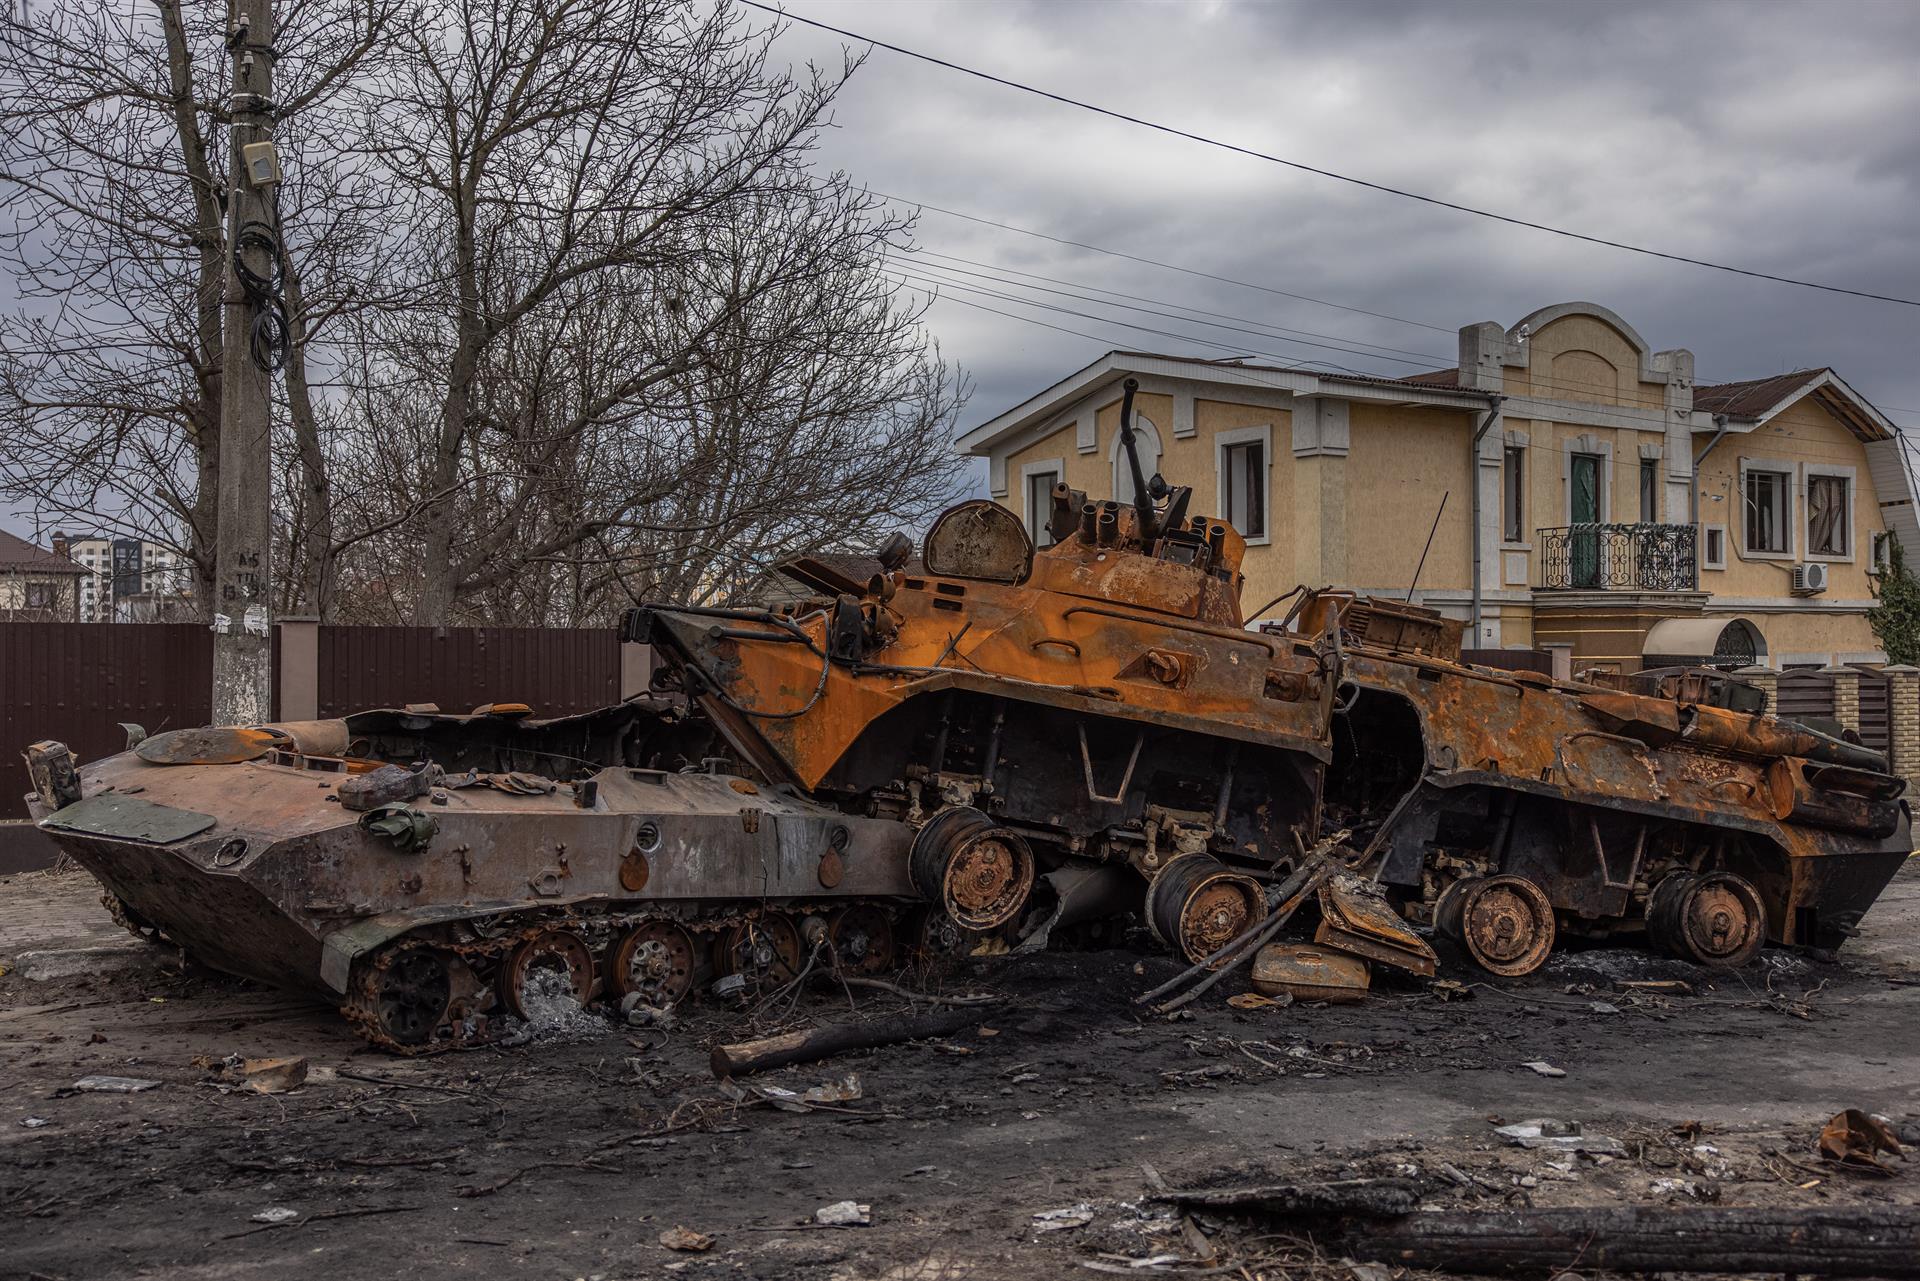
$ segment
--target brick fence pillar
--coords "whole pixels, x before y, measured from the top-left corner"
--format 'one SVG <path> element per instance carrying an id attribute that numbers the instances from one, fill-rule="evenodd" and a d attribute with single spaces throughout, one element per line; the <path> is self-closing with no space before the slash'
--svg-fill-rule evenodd
<path id="1" fill-rule="evenodd" d="M 1920 783 L 1920 666 L 1894 665 L 1881 669 L 1889 682 L 1890 745 L 1893 770 L 1913 783 Z"/>
<path id="2" fill-rule="evenodd" d="M 1770 668 L 1756 666 L 1738 669 L 1731 674 L 1757 687 L 1763 694 L 1763 711 L 1772 712 L 1776 709 L 1776 696 L 1778 673 Z"/>
<path id="3" fill-rule="evenodd" d="M 1831 666 L 1821 670 L 1821 674 L 1831 678 L 1833 689 L 1833 717 L 1843 728 L 1859 732 L 1860 725 L 1859 672 L 1853 668 L 1842 666 Z"/>

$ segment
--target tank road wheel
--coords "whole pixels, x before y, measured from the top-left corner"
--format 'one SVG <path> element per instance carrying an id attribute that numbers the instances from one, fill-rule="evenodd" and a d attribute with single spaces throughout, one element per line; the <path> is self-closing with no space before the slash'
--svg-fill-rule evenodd
<path id="1" fill-rule="evenodd" d="M 973 808 L 957 807 L 940 812 L 919 831 L 910 854 L 909 870 L 916 889 L 927 899 L 942 906 L 962 929 L 983 933 L 1012 921 L 1028 900 L 1035 878 L 1035 859 L 1023 838 Z"/>
<path id="2" fill-rule="evenodd" d="M 1452 936 L 1461 941 L 1479 967 L 1497 975 L 1515 977 L 1531 973 L 1545 962 L 1552 949 L 1557 931 L 1552 905 L 1538 885 L 1519 875 L 1499 875 L 1460 882 L 1449 890 L 1459 893 L 1456 901 L 1449 902 L 1445 896 L 1436 909 L 1436 923 L 1453 926 Z"/>
<path id="3" fill-rule="evenodd" d="M 927 906 L 920 909 L 909 919 L 907 935 L 914 962 L 936 971 L 955 964 L 969 954 L 978 942 L 980 935 L 963 929 L 939 906 Z"/>
<path id="4" fill-rule="evenodd" d="M 785 984 L 800 972 L 804 952 L 800 933 L 791 919 L 782 913 L 768 912 L 733 927 L 724 938 L 720 963 L 725 973 L 742 975 L 751 984 Z"/>
<path id="5" fill-rule="evenodd" d="M 593 998 L 595 969 L 590 947 L 578 935 L 563 929 L 550 929 L 535 935 L 514 947 L 503 962 L 500 974 L 500 991 L 510 1011 L 518 1018 L 530 1021 L 558 999 L 569 999 L 583 1007 Z"/>
<path id="6" fill-rule="evenodd" d="M 1251 878 L 1231 871 L 1210 855 L 1195 853 L 1178 856 L 1160 869 L 1148 886 L 1146 904 L 1148 921 L 1153 934 L 1165 946 L 1194 962 L 1202 961 L 1266 915 L 1266 902 L 1259 884 Z"/>
<path id="7" fill-rule="evenodd" d="M 1432 923 L 1435 931 L 1445 937 L 1457 942 L 1464 940 L 1463 913 L 1464 902 L 1474 886 L 1478 884 L 1478 878 L 1468 877 L 1454 880 L 1440 893 L 1433 906 Z"/>
<path id="8" fill-rule="evenodd" d="M 868 904 L 855 904 L 837 913 L 829 926 L 828 937 L 835 967 L 839 972 L 856 976 L 870 976 L 894 968 L 896 953 L 893 927 L 887 913 L 879 907 Z"/>
<path id="9" fill-rule="evenodd" d="M 677 1004 L 692 991 L 697 956 L 692 939 L 682 927 L 670 921 L 653 919 L 636 926 L 623 937 L 613 953 L 610 981 L 621 996 L 637 993 L 649 1004 L 659 1007 L 669 1007 Z"/>
<path id="10" fill-rule="evenodd" d="M 452 1005 L 452 979 L 448 956 L 432 947 L 411 947 L 382 959 L 370 975 L 367 995 L 377 1031 L 402 1048 L 427 1046 L 447 1019 Z"/>
<path id="11" fill-rule="evenodd" d="M 1712 968 L 1736 969 L 1750 962 L 1763 946 L 1766 934 L 1766 911 L 1755 887 L 1744 878 L 1732 873 L 1722 872 L 1695 876 L 1677 872 L 1661 881 L 1649 899 L 1647 917 L 1649 937 L 1656 950 Z"/>

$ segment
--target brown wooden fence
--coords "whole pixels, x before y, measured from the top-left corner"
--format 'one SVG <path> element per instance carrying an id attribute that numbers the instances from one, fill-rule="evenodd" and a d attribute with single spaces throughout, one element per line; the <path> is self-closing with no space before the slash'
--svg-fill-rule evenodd
<path id="1" fill-rule="evenodd" d="M 589 710 L 618 701 L 620 669 L 618 633 L 612 629 L 369 627 L 321 627 L 318 639 L 318 710 L 323 718 L 368 708 L 432 702 L 446 712 L 464 712 L 487 702 L 523 702 L 542 718 Z"/>
<path id="2" fill-rule="evenodd" d="M 1462 660 L 1469 664 L 1513 671 L 1529 671 L 1551 676 L 1553 669 L 1553 656 L 1548 651 L 1527 649 L 1462 649 Z"/>
<path id="3" fill-rule="evenodd" d="M 1773 714 L 1790 719 L 1831 719 L 1835 714 L 1834 679 L 1817 669 L 1790 669 L 1781 673 L 1778 678 L 1773 705 L 1769 709 Z"/>
<path id="4" fill-rule="evenodd" d="M 28 781 L 21 752 L 31 742 L 53 737 L 71 746 L 83 762 L 125 749 L 121 721 L 138 723 L 151 733 L 209 722 L 212 634 L 204 624 L 0 623 L 0 818 L 24 818 Z M 452 713 L 490 702 L 528 702 L 540 717 L 564 715 L 616 702 L 622 695 L 620 641 L 613 629 L 325 627 L 318 629 L 314 687 L 319 716 L 335 716 L 372 707 L 431 702 Z M 282 714 L 281 637 L 276 633 L 275 716 Z"/>
<path id="5" fill-rule="evenodd" d="M 30 786 L 21 753 L 28 744 L 49 737 L 67 743 L 85 761 L 125 749 L 126 739 L 119 723 L 134 722 L 153 732 L 208 723 L 213 633 L 203 624 L 132 624 L 0 622 L 0 789 L 0 819 L 27 816 L 22 797 Z"/>
<path id="6" fill-rule="evenodd" d="M 1891 724 L 1891 678 L 1875 670 L 1860 669 L 1858 684 L 1859 698 L 1859 731 L 1863 744 L 1878 751 L 1891 754 L 1892 741 Z"/>

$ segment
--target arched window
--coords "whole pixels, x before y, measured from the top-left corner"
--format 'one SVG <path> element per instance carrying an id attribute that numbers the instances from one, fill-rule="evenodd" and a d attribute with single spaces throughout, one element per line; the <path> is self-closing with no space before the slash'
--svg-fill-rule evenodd
<path id="1" fill-rule="evenodd" d="M 1142 476 L 1149 482 L 1158 469 L 1162 450 L 1160 437 L 1153 423 L 1136 411 L 1132 419 Z M 1109 452 L 1113 478 L 1112 495 L 1115 501 L 1131 505 L 1136 499 L 1129 466 L 1121 441 L 1120 433 L 1116 424 Z"/>

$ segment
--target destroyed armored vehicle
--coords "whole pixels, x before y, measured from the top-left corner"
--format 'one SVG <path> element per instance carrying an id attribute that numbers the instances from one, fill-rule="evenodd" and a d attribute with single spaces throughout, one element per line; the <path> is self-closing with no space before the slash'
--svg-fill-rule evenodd
<path id="1" fill-rule="evenodd" d="M 916 828 L 914 885 L 965 925 L 980 902 L 1012 903 L 1040 871 L 1104 904 L 1139 903 L 1160 940 L 1196 961 L 1263 914 L 1259 886 L 1280 883 L 1329 832 L 1353 832 L 1351 857 L 1406 915 L 1459 939 L 1482 967 L 1511 976 L 1540 966 L 1561 933 L 1591 937 L 1644 930 L 1654 948 L 1708 965 L 1742 965 L 1766 940 L 1831 949 L 1849 935 L 1912 847 L 1902 782 L 1875 751 L 1759 713 L 1758 691 L 1712 671 L 1591 684 L 1462 664 L 1461 625 L 1419 605 L 1302 589 L 1286 619 L 1250 632 L 1241 624 L 1239 536 L 1224 522 L 1188 514 L 1190 491 L 1138 476 L 1134 504 L 1097 503 L 1057 486 L 1048 547 L 1036 551 L 1013 513 L 984 501 L 950 510 L 931 530 L 918 568 L 897 545 L 865 583 L 822 563 L 797 567 L 824 595 L 788 614 L 651 609 L 636 620 L 635 638 L 651 640 L 673 680 L 759 771 L 843 808 L 896 817 Z M 1322 908 L 1355 951 L 1423 972 L 1429 964 L 1383 914 L 1322 894 Z M 1131 386 L 1120 417 L 1128 457 Z M 950 838 L 978 832 L 990 853 Z"/>
<path id="2" fill-rule="evenodd" d="M 1755 688 L 1709 669 L 1560 683 L 1538 673 L 1469 666 L 1460 661 L 1461 624 L 1405 603 L 1320 591 L 1304 597 L 1295 625 L 1309 635 L 1338 629 L 1343 639 L 1334 760 L 1326 796 L 1330 821 L 1349 824 L 1365 843 L 1367 864 L 1409 914 L 1460 940 L 1479 964 L 1497 974 L 1522 974 L 1542 964 L 1560 934 L 1594 937 L 1642 929 L 1654 950 L 1712 966 L 1741 966 L 1767 941 L 1832 950 L 1848 937 L 1913 848 L 1903 782 L 1876 751 L 1758 711 L 1764 698 Z"/>
<path id="3" fill-rule="evenodd" d="M 1125 505 L 1057 487 L 1044 549 L 1004 507 L 966 502 L 936 520 L 917 559 L 897 535 L 864 575 L 817 556 L 784 567 L 818 597 L 771 609 L 639 608 L 623 623 L 625 637 L 653 645 L 660 696 L 547 722 L 510 703 L 452 716 L 424 706 L 309 723 L 168 732 L 82 768 L 54 741 L 28 749 L 41 827 L 102 882 L 123 919 L 219 968 L 331 999 L 375 1043 L 409 1051 L 492 1041 L 544 1000 L 674 1003 L 711 978 L 754 987 L 791 982 L 811 966 L 864 974 L 997 939 L 1038 947 L 1055 932 L 1133 914 L 1171 951 L 1197 962 L 1241 945 L 1299 885 L 1318 885 L 1319 943 L 1428 975 L 1435 955 L 1401 917 L 1434 924 L 1493 972 L 1520 975 L 1544 962 L 1558 935 L 1645 931 L 1656 946 L 1710 964 L 1739 964 L 1766 940 L 1831 948 L 1851 931 L 1909 848 L 1902 786 L 1873 752 L 1739 707 L 1741 688 L 1711 675 L 1643 692 L 1462 664 L 1459 626 L 1417 606 L 1303 590 L 1282 622 L 1250 631 L 1240 605 L 1242 538 L 1225 522 L 1189 512 L 1191 491 L 1142 476 L 1131 438 L 1131 381 L 1120 414 L 1135 496 Z M 1331 853 L 1351 870 L 1319 876 Z"/>

